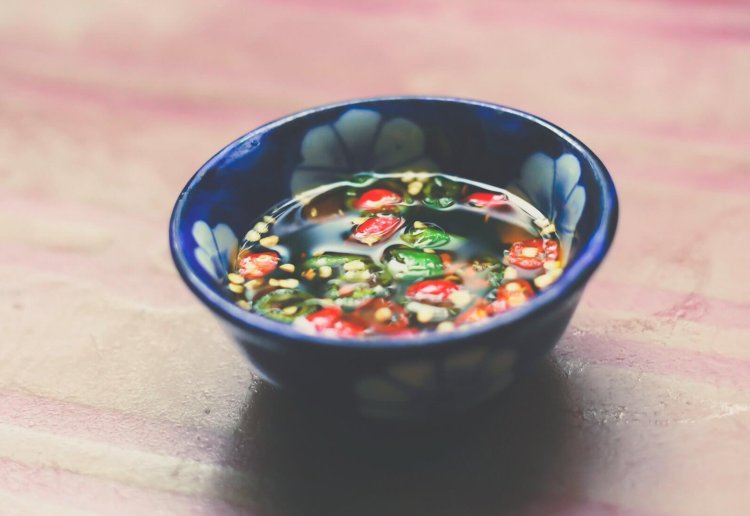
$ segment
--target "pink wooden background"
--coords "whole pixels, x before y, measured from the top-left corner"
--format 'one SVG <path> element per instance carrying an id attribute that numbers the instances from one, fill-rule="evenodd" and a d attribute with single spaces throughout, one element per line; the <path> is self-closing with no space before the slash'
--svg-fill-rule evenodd
<path id="1" fill-rule="evenodd" d="M 605 0 L 465 1 L 389 0 L 382 2 L 271 0 L 48 1 L 4 0 L 0 9 L 0 483 L 1 514 L 457 514 L 746 514 L 750 507 L 750 224 L 750 5 L 747 1 Z M 257 382 L 242 355 L 178 279 L 167 252 L 166 227 L 173 200 L 192 172 L 226 142 L 265 121 L 308 106 L 341 99 L 392 93 L 452 94 L 499 102 L 537 113 L 571 130 L 598 152 L 615 176 L 622 202 L 621 227 L 608 261 L 593 279 L 570 329 L 543 368 L 481 414 L 417 439 L 364 437 L 301 410 Z"/>

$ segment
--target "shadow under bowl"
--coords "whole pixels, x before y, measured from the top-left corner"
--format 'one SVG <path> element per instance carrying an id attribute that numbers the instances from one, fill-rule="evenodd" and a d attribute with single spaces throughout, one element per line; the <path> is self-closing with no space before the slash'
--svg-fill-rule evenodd
<path id="1" fill-rule="evenodd" d="M 384 97 L 333 104 L 296 113 L 253 130 L 221 150 L 193 176 L 178 197 L 170 222 L 170 245 L 175 264 L 185 282 L 243 348 L 260 375 L 273 385 L 325 407 L 369 417 L 396 419 L 422 419 L 467 409 L 499 392 L 534 364 L 558 341 L 573 314 L 584 287 L 610 247 L 617 223 L 618 209 L 615 187 L 604 165 L 584 144 L 562 129 L 538 117 L 517 110 L 480 101 L 439 97 Z M 226 294 L 220 283 L 239 239 L 251 222 L 273 205 L 309 187 L 362 171 L 393 172 L 406 170 L 439 171 L 519 192 L 556 224 L 562 247 L 571 257 L 560 279 L 525 305 L 458 332 L 428 334 L 415 338 L 340 339 L 304 334 L 289 326 L 240 309 Z"/>

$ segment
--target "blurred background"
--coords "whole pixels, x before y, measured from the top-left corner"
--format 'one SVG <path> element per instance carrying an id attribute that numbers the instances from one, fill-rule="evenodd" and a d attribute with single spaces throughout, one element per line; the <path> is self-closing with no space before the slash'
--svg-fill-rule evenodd
<path id="1" fill-rule="evenodd" d="M 750 505 L 750 350 L 750 285 L 742 268 L 750 254 L 750 96 L 750 5 L 746 0 L 395 1 L 294 0 L 4 1 L 0 10 L 0 507 L 2 514 L 412 514 L 742 514 Z M 591 284 L 564 339 L 537 373 L 477 412 L 422 428 L 393 429 L 358 425 L 293 404 L 255 378 L 243 356 L 177 278 L 167 248 L 167 220 L 177 194 L 195 170 L 226 143 L 262 123 L 306 107 L 338 100 L 386 94 L 441 94 L 482 99 L 530 111 L 570 130 L 601 156 L 616 180 L 622 205 L 620 228 L 612 253 Z"/>

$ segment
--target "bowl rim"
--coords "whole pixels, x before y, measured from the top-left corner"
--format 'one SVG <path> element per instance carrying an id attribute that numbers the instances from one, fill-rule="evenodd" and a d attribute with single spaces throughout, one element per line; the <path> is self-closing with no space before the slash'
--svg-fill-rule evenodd
<path id="1" fill-rule="evenodd" d="M 543 118 L 515 108 L 484 101 L 450 96 L 398 95 L 360 98 L 321 105 L 299 111 L 264 124 L 246 133 L 228 144 L 203 164 L 182 189 L 174 205 L 169 222 L 169 238 L 171 255 L 180 275 L 189 288 L 211 311 L 222 319 L 254 333 L 261 332 L 272 340 L 280 338 L 287 344 L 369 350 L 397 349 L 449 345 L 522 322 L 541 312 L 550 311 L 584 285 L 603 260 L 612 243 L 618 222 L 619 206 L 615 185 L 607 169 L 598 156 L 581 141 L 567 131 Z M 467 326 L 463 329 L 450 332 L 432 332 L 414 337 L 370 337 L 363 339 L 347 339 L 306 334 L 289 325 L 271 320 L 240 308 L 203 282 L 191 269 L 186 262 L 178 233 L 179 222 L 188 197 L 206 173 L 220 163 L 225 156 L 246 141 L 300 118 L 349 106 L 366 108 L 369 103 L 414 101 L 458 104 L 485 108 L 523 118 L 548 130 L 575 149 L 590 163 L 600 195 L 600 211 L 602 215 L 591 235 L 558 280 L 528 303 L 507 312 L 494 316 L 488 321 Z"/>

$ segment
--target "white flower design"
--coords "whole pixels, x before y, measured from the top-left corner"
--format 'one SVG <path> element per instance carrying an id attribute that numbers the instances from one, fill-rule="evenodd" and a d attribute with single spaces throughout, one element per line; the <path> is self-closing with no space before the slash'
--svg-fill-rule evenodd
<path id="1" fill-rule="evenodd" d="M 513 380 L 513 366 L 516 360 L 515 352 L 505 349 L 490 351 L 486 346 L 466 351 L 456 352 L 437 360 L 417 359 L 395 363 L 387 368 L 383 374 L 366 376 L 357 381 L 354 388 L 360 413 L 366 416 L 392 418 L 419 418 L 439 408 L 447 409 L 470 405 L 499 392 Z"/>
<path id="2" fill-rule="evenodd" d="M 583 211 L 586 201 L 586 194 L 583 186 L 578 184 L 581 174 L 580 162 L 577 157 L 569 153 L 565 153 L 555 160 L 541 152 L 537 152 L 529 157 L 523 165 L 519 179 L 515 185 L 529 198 L 531 203 L 543 213 L 549 219 L 554 222 L 566 256 L 569 255 L 575 230 Z"/>
<path id="3" fill-rule="evenodd" d="M 238 239 L 231 228 L 228 225 L 221 223 L 212 228 L 205 221 L 196 221 L 192 228 L 192 234 L 198 246 L 194 251 L 195 258 L 207 272 L 220 282 L 234 267 L 238 249 Z"/>
<path id="4" fill-rule="evenodd" d="M 366 109 L 351 109 L 340 116 L 336 122 L 316 127 L 308 131 L 301 144 L 302 161 L 293 173 L 291 184 L 293 194 L 324 184 L 341 180 L 354 173 L 365 171 L 390 172 L 404 170 L 435 170 L 435 165 L 425 154 L 425 134 L 418 125 L 402 117 L 397 117 L 386 121 L 380 113 Z"/>

